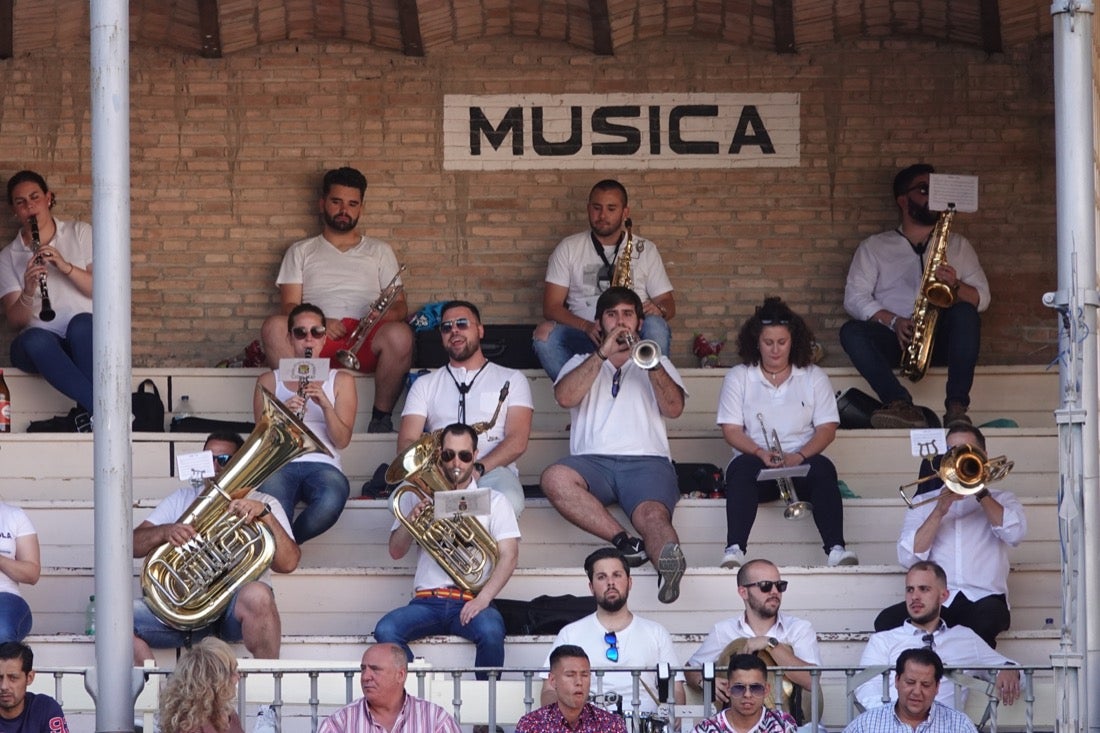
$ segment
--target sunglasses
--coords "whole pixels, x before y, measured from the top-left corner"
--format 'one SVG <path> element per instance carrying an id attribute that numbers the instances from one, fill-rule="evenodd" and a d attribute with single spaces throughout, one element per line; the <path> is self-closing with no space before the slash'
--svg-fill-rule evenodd
<path id="1" fill-rule="evenodd" d="M 441 333 L 445 335 L 451 333 L 453 329 L 458 329 L 460 331 L 464 331 L 470 328 L 470 320 L 464 317 L 452 320 L 442 321 L 439 326 Z"/>
<path id="2" fill-rule="evenodd" d="M 917 184 L 913 186 L 906 190 L 906 194 L 917 192 L 926 197 L 929 193 L 929 186 L 926 182 L 921 184 Z"/>
<path id="3" fill-rule="evenodd" d="M 621 382 L 621 367 L 614 372 L 611 388 L 611 394 L 613 398 L 616 398 L 620 390 Z"/>
<path id="4" fill-rule="evenodd" d="M 921 640 L 924 647 L 925 648 L 930 650 L 934 649 L 934 635 L 931 633 L 927 633 L 922 636 Z"/>
<path id="5" fill-rule="evenodd" d="M 755 586 L 759 588 L 762 593 L 770 593 L 773 587 L 776 587 L 780 593 L 785 592 L 788 586 L 788 581 L 784 580 L 774 581 L 765 580 L 743 584 L 742 587 L 750 587 Z"/>
<path id="6" fill-rule="evenodd" d="M 615 632 L 608 632 L 605 634 L 604 641 L 610 646 L 606 651 L 606 658 L 613 663 L 617 663 L 619 660 L 619 650 L 617 646 L 617 637 Z"/>
<path id="7" fill-rule="evenodd" d="M 473 452 L 466 450 L 461 450 L 457 452 L 451 449 L 443 449 L 440 453 L 441 462 L 450 462 L 454 460 L 456 456 L 464 463 L 469 463 L 473 461 Z"/>
<path id="8" fill-rule="evenodd" d="M 213 456 L 213 460 L 218 466 L 222 467 L 226 466 L 229 461 L 233 456 L 229 454 L 219 454 Z"/>
<path id="9" fill-rule="evenodd" d="M 736 683 L 729 685 L 728 691 L 731 697 L 744 697 L 747 691 L 754 697 L 762 697 L 765 692 L 765 685 L 760 683 L 742 684 L 744 683 Z"/>
<path id="10" fill-rule="evenodd" d="M 305 340 L 309 334 L 310 335 L 317 339 L 324 337 L 326 334 L 326 328 L 323 326 L 315 326 L 309 329 L 302 327 L 295 327 L 291 329 L 291 333 L 296 340 Z"/>
<path id="11" fill-rule="evenodd" d="M 761 324 L 766 326 L 771 325 L 781 325 L 785 326 L 790 325 L 790 319 L 761 319 L 760 322 Z"/>

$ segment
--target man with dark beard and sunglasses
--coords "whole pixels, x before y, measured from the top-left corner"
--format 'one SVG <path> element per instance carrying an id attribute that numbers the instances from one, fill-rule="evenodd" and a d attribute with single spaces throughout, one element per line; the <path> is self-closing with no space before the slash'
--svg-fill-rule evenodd
<path id="1" fill-rule="evenodd" d="M 709 662 L 719 663 L 719 659 L 735 640 L 746 639 L 737 653 L 753 654 L 765 650 L 771 655 L 777 666 L 788 667 L 820 666 L 821 660 L 815 631 L 808 621 L 780 612 L 783 594 L 789 583 L 781 579 L 778 567 L 766 559 L 753 559 L 741 566 L 737 575 L 738 593 L 746 606 L 743 615 L 718 622 L 698 649 L 686 663 L 686 667 L 700 667 Z M 807 690 L 813 686 L 809 672 L 788 671 L 785 677 Z M 722 703 L 729 703 L 727 687 L 728 680 L 718 677 L 715 682 L 715 697 Z M 702 676 L 700 672 L 690 670 L 685 674 L 689 684 L 697 688 L 701 687 Z"/>
<path id="2" fill-rule="evenodd" d="M 439 331 L 449 362 L 440 369 L 417 378 L 407 394 L 397 439 L 398 453 L 404 451 L 426 432 L 433 431 L 455 421 L 471 425 L 481 421 L 489 421 L 497 408 L 502 387 L 508 383 L 508 392 L 494 428 L 479 436 L 479 461 L 473 465 L 479 487 L 492 489 L 503 494 L 511 503 L 517 518 L 524 509 L 525 496 L 515 461 L 526 451 L 532 425 L 533 403 L 528 379 L 522 372 L 495 364 L 486 358 L 481 347 L 484 331 L 479 310 L 472 302 L 453 300 L 442 305 Z"/>
<path id="3" fill-rule="evenodd" d="M 940 214 L 928 209 L 929 177 L 935 171 L 930 164 L 914 164 L 896 174 L 892 190 L 902 218 L 898 228 L 869 237 L 858 246 L 847 277 L 843 307 L 854 319 L 842 325 L 840 340 L 851 361 L 884 404 L 869 418 L 876 428 L 927 428 L 926 417 L 893 372 L 913 337 L 912 311 L 922 279 L 930 239 Z M 971 422 L 967 414 L 980 341 L 980 313 L 990 305 L 990 288 L 972 245 L 957 232 L 949 233 L 945 263 L 936 268 L 936 279 L 957 291 L 954 305 L 940 311 L 931 363 L 947 367 L 944 426 L 957 422 Z"/>
<path id="4" fill-rule="evenodd" d="M 360 234 L 357 230 L 367 183 L 365 176 L 355 168 L 343 167 L 325 173 L 318 210 L 323 230 L 318 235 L 296 242 L 285 253 L 277 279 L 281 304 L 280 313 L 267 318 L 263 324 L 262 341 L 269 367 L 277 368 L 280 359 L 293 357 L 284 324 L 288 313 L 303 302 L 314 303 L 327 315 L 327 342 L 318 357 L 331 358 L 340 350 L 350 348 L 349 337 L 360 320 L 369 313 L 373 304 L 399 272 L 399 265 L 392 249 L 387 243 Z M 406 323 L 407 305 L 405 294 L 401 290 L 367 336 L 364 346 L 358 353 L 359 371 L 374 374 L 374 404 L 367 432 L 384 433 L 393 431 L 392 412 L 403 387 L 405 376 L 412 364 L 413 332 Z"/>
<path id="5" fill-rule="evenodd" d="M 627 606 L 632 583 L 629 565 L 621 552 L 614 547 L 604 547 L 593 552 L 585 559 L 584 568 L 589 580 L 589 588 L 596 602 L 597 612 L 562 627 L 550 649 L 570 644 L 582 647 L 591 661 L 592 669 L 604 669 L 603 678 L 597 677 L 594 684 L 596 694 L 614 692 L 620 696 L 623 711 L 633 710 L 633 684 L 631 673 L 614 670 L 643 667 L 654 670 L 641 675 L 640 713 L 655 713 L 658 709 L 656 671 L 657 664 L 666 663 L 672 668 L 680 667 L 669 632 L 660 624 L 632 613 Z M 556 702 L 554 687 L 543 683 L 540 703 L 545 706 Z M 678 673 L 674 689 L 674 699 L 677 704 L 685 703 L 682 674 Z M 550 660 L 548 656 L 542 667 L 550 667 Z"/>

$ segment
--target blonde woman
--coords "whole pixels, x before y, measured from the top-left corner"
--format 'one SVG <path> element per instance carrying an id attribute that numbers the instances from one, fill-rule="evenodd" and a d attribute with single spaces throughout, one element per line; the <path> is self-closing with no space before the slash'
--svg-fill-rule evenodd
<path id="1" fill-rule="evenodd" d="M 237 661 L 229 645 L 217 638 L 211 636 L 203 639 L 181 657 L 174 672 L 169 678 L 162 693 L 158 721 L 161 733 L 244 733 L 240 720 L 232 706 L 238 680 Z"/>

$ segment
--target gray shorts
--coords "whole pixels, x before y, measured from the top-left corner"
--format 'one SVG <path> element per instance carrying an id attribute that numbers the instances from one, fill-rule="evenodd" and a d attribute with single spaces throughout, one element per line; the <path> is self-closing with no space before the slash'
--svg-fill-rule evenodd
<path id="1" fill-rule="evenodd" d="M 588 491 L 605 505 L 618 503 L 629 518 L 635 510 L 644 501 L 656 501 L 664 505 L 671 516 L 680 494 L 676 472 L 670 460 L 659 456 L 619 456 L 587 454 L 566 457 L 556 462 L 575 470 L 588 485 Z"/>

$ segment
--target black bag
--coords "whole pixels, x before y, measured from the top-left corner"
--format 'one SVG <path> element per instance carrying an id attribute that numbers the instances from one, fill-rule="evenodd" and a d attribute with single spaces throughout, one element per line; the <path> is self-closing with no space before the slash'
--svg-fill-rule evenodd
<path id="1" fill-rule="evenodd" d="M 840 421 L 840 429 L 872 429 L 870 418 L 872 413 L 882 407 L 882 402 L 856 388 L 850 388 L 843 393 L 837 392 L 837 405 Z"/>
<path id="2" fill-rule="evenodd" d="M 556 634 L 566 625 L 595 612 L 597 604 L 592 596 L 579 597 L 571 595 L 552 596 L 542 595 L 527 601 L 522 601 L 496 598 L 493 603 L 504 619 L 506 635 L 545 635 Z"/>
<path id="3" fill-rule="evenodd" d="M 506 325 L 484 325 L 485 334 L 481 342 L 481 349 L 486 358 L 502 366 L 514 369 L 540 369 L 541 366 L 532 348 L 532 336 L 535 326 L 528 324 Z M 416 332 L 416 355 L 415 368 L 440 368 L 449 361 L 437 329 Z"/>
<path id="4" fill-rule="evenodd" d="M 152 379 L 145 379 L 139 385 L 137 391 L 132 394 L 132 413 L 133 417 L 132 430 L 136 432 L 165 432 L 165 407 L 155 383 Z M 145 391 L 147 385 L 152 387 L 152 392 Z"/>
<path id="5" fill-rule="evenodd" d="M 676 471 L 680 493 L 685 495 L 698 494 L 709 497 L 724 489 L 723 471 L 718 465 L 707 463 L 679 462 L 674 461 L 673 464 Z"/>
<path id="6" fill-rule="evenodd" d="M 207 434 L 220 431 L 233 432 L 246 435 L 251 433 L 255 428 L 255 423 L 243 421 L 232 421 L 195 417 L 184 417 L 182 418 L 173 418 L 170 427 L 170 432 L 195 433 Z"/>

